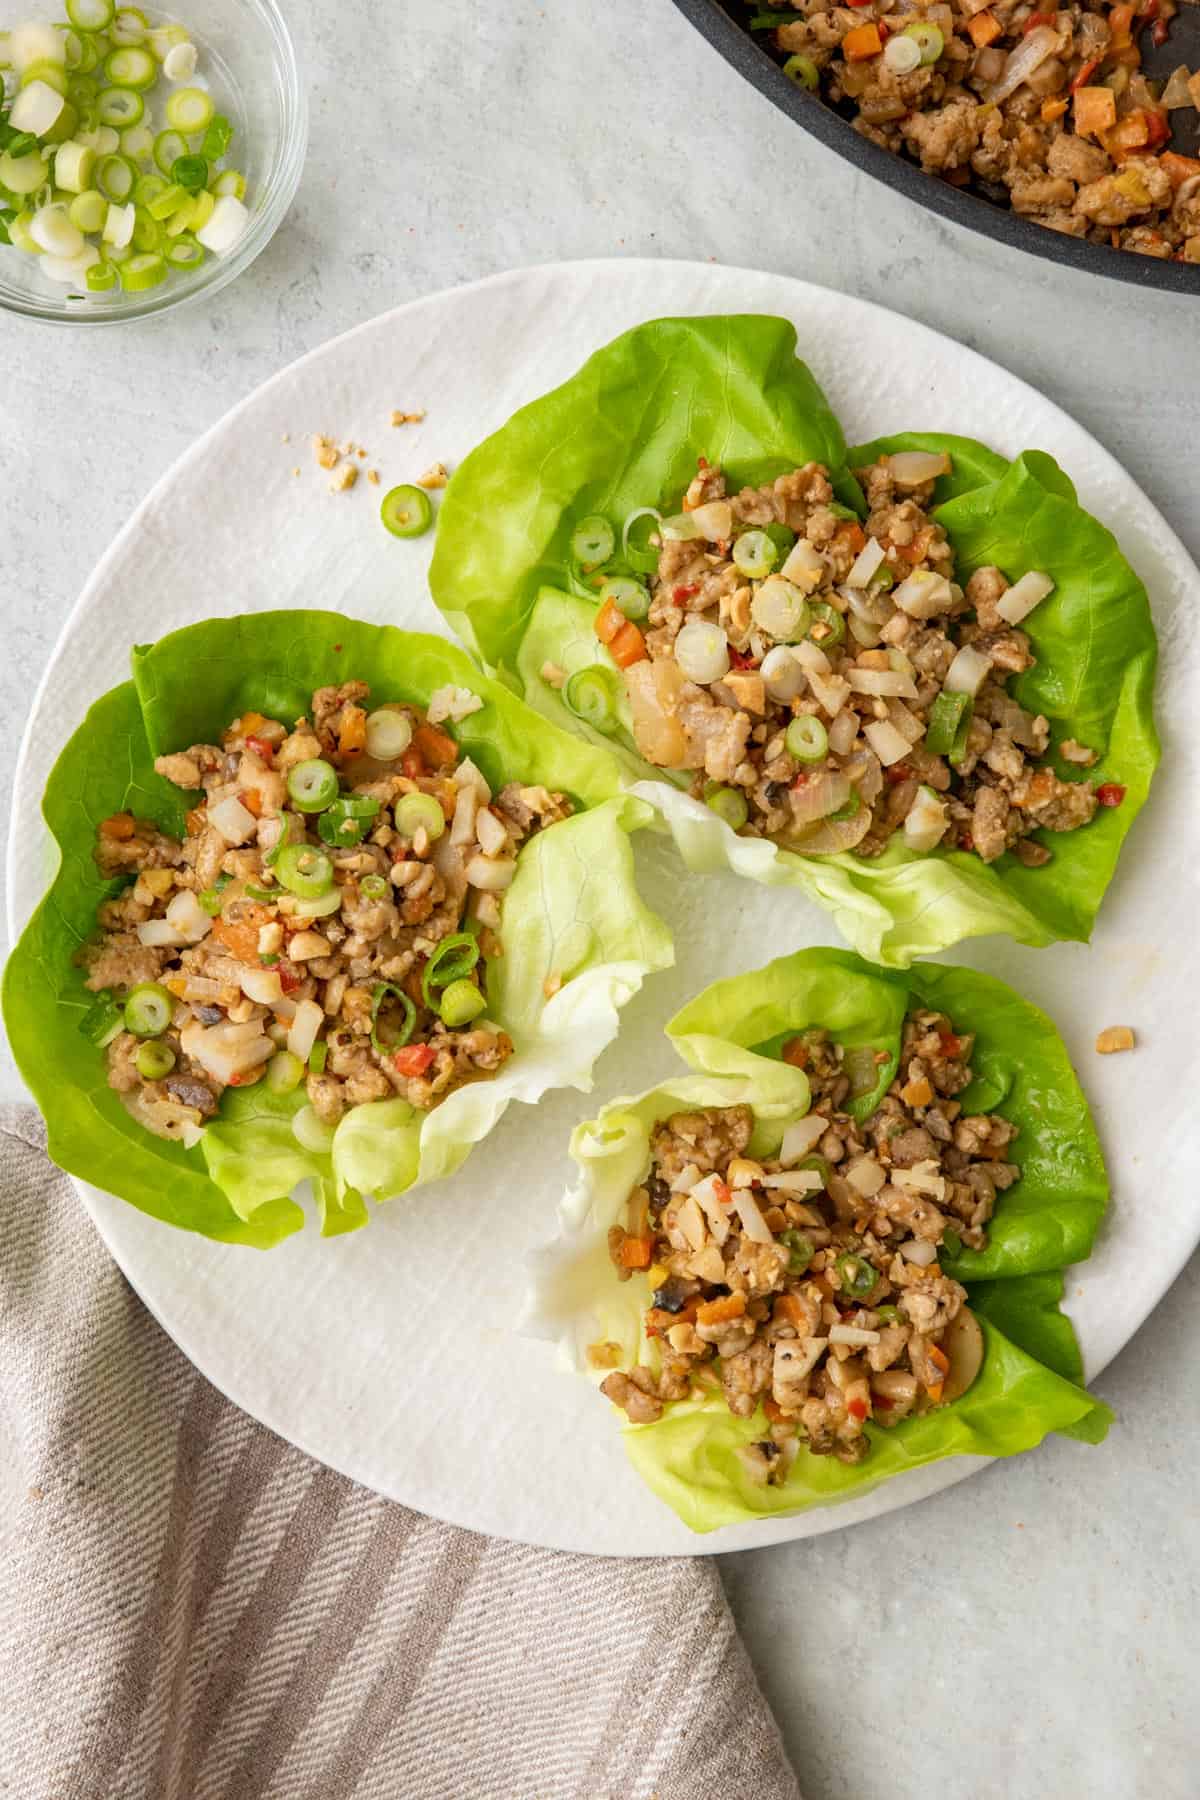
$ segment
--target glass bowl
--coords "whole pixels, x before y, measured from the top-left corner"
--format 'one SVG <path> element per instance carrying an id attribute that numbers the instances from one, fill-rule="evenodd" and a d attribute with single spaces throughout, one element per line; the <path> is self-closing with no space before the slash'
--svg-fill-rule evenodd
<path id="1" fill-rule="evenodd" d="M 208 257 L 194 271 L 171 269 L 165 281 L 148 291 L 77 294 L 39 274 L 37 257 L 7 246 L 0 247 L 0 308 L 45 322 L 73 324 L 116 323 L 160 314 L 221 290 L 246 269 L 269 243 L 294 198 L 305 159 L 309 110 L 292 40 L 275 0 L 179 0 L 178 8 L 141 7 L 152 24 L 181 23 L 201 50 L 198 74 L 212 90 L 216 107 L 230 118 L 236 131 L 226 163 L 244 173 L 251 222 L 229 255 Z M 19 17 L 47 17 L 46 0 L 15 8 Z M 66 11 L 58 4 L 52 16 L 63 20 Z"/>

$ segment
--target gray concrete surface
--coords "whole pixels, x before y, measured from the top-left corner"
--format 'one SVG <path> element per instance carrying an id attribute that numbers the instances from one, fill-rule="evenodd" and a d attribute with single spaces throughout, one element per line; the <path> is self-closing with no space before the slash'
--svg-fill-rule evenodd
<path id="1" fill-rule="evenodd" d="M 316 0 L 287 7 L 309 76 L 314 118 L 309 160 L 296 209 L 254 271 L 208 306 L 128 331 L 54 330 L 0 318 L 0 558 L 4 628 L 0 705 L 9 756 L 60 625 L 92 565 L 137 501 L 176 455 L 253 386 L 324 339 L 409 297 L 520 264 L 584 256 L 665 255 L 769 267 L 875 300 L 936 327 L 1009 366 L 1070 410 L 1125 462 L 1194 551 L 1200 552 L 1193 437 L 1200 397 L 1196 302 L 1065 272 L 954 229 L 871 184 L 805 137 L 724 67 L 666 0 L 535 6 L 531 0 L 459 0 L 455 7 Z M 1196 1792 L 1195 1628 L 1200 1546 L 1192 1460 L 1200 1441 L 1193 1375 L 1200 1347 L 1197 1263 L 1098 1386 L 1122 1416 L 1104 1450 L 1058 1442 L 909 1511 L 807 1543 L 727 1560 L 729 1592 L 810 1800 L 913 1800 L 932 1791 L 955 1800 L 1189 1800 Z M 0 1506 L 14 1476 L 0 1450 Z M 1 1091 L 20 1091 L 7 1063 Z"/>

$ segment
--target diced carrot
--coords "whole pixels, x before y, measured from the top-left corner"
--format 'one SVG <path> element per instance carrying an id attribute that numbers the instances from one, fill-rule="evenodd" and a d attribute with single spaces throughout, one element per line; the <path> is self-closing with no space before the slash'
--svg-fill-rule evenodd
<path id="1" fill-rule="evenodd" d="M 626 621 L 608 645 L 609 652 L 618 668 L 625 669 L 648 657 L 644 636 L 638 627 L 630 621 Z"/>
<path id="2" fill-rule="evenodd" d="M 745 1296 L 738 1291 L 702 1304 L 697 1308 L 697 1322 L 706 1325 L 716 1325 L 735 1321 L 744 1315 L 746 1307 Z"/>
<path id="3" fill-rule="evenodd" d="M 417 728 L 412 741 L 426 764 L 435 769 L 452 767 L 457 763 L 459 756 L 458 746 L 453 738 L 428 723 Z"/>
<path id="4" fill-rule="evenodd" d="M 938 1404 L 942 1399 L 944 1390 L 944 1382 L 939 1382 L 935 1384 L 928 1385 L 926 1390 L 931 1400 Z"/>
<path id="5" fill-rule="evenodd" d="M 773 1317 L 777 1320 L 786 1322 L 798 1328 L 806 1327 L 808 1320 L 806 1310 L 796 1296 L 787 1293 L 777 1296 L 773 1304 Z"/>
<path id="6" fill-rule="evenodd" d="M 766 1395 L 763 1400 L 763 1407 L 764 1413 L 769 1422 L 775 1424 L 783 1422 L 786 1416 L 781 1408 L 771 1395 Z"/>
<path id="7" fill-rule="evenodd" d="M 653 1259 L 653 1239 L 627 1236 L 622 1242 L 619 1254 L 621 1266 L 630 1269 L 648 1269 Z"/>
<path id="8" fill-rule="evenodd" d="M 134 836 L 135 824 L 132 814 L 125 812 L 112 815 L 101 822 L 99 828 L 100 834 L 109 839 L 121 841 L 130 839 Z"/>
<path id="9" fill-rule="evenodd" d="M 267 908 L 243 902 L 241 918 L 235 922 L 219 916 L 213 922 L 211 937 L 224 946 L 235 959 L 258 967 L 258 928 L 269 921 L 270 914 Z"/>
<path id="10" fill-rule="evenodd" d="M 606 599 L 599 608 L 594 619 L 594 631 L 600 642 L 606 645 L 610 644 L 627 621 L 620 609 L 611 599 Z"/>
<path id="11" fill-rule="evenodd" d="M 919 564 L 924 560 L 933 535 L 933 527 L 926 527 L 907 545 L 895 547 L 899 556 L 914 566 Z"/>
<path id="12" fill-rule="evenodd" d="M 1043 101 L 1040 111 L 1041 120 L 1046 123 L 1050 123 L 1065 115 L 1068 109 L 1068 102 L 1060 97 Z"/>
<path id="13" fill-rule="evenodd" d="M 205 826 L 205 811 L 203 807 L 190 809 L 185 816 L 185 821 L 188 832 L 194 835 L 199 833 Z"/>
<path id="14" fill-rule="evenodd" d="M 1132 25 L 1136 7 L 1129 4 L 1119 4 L 1111 7 L 1108 16 L 1110 35 L 1110 48 L 1119 48 L 1131 42 Z"/>
<path id="15" fill-rule="evenodd" d="M 1115 125 L 1116 117 L 1116 100 L 1112 90 L 1104 87 L 1079 87 L 1074 94 L 1074 129 L 1078 136 L 1098 136 Z"/>
<path id="16" fill-rule="evenodd" d="M 344 707 L 338 736 L 339 748 L 343 755 L 354 755 L 359 753 L 365 748 L 366 738 L 366 715 L 362 708 L 352 705 Z"/>
<path id="17" fill-rule="evenodd" d="M 865 60 L 881 53 L 883 45 L 879 30 L 873 22 L 852 28 L 846 33 L 841 46 L 846 61 Z"/>
<path id="18" fill-rule="evenodd" d="M 1178 188 L 1185 181 L 1200 175 L 1200 159 L 1189 157 L 1174 151 L 1167 151 L 1162 153 L 1158 159 L 1160 165 L 1168 176 L 1174 188 Z"/>
<path id="19" fill-rule="evenodd" d="M 930 1358 L 944 1375 L 949 1372 L 950 1364 L 949 1358 L 939 1346 L 932 1344 L 927 1347 Z"/>
<path id="20" fill-rule="evenodd" d="M 229 735 L 246 738 L 260 731 L 263 726 L 268 723 L 266 716 L 257 711 L 250 711 L 238 719 L 230 729 Z"/>
<path id="21" fill-rule="evenodd" d="M 1166 114 L 1157 110 L 1145 109 L 1144 114 L 1148 127 L 1148 147 L 1153 150 L 1157 150 L 1159 146 L 1168 141 L 1171 135 L 1171 128 Z"/>
<path id="22" fill-rule="evenodd" d="M 258 791 L 252 788 L 239 791 L 238 797 L 247 810 L 256 818 L 261 817 L 262 811 L 262 804 L 261 797 Z"/>
<path id="23" fill-rule="evenodd" d="M 861 524 L 855 520 L 849 520 L 842 523 L 834 534 L 833 543 L 847 546 L 857 553 L 865 547 L 866 537 Z"/>
<path id="24" fill-rule="evenodd" d="M 781 1059 L 791 1066 L 803 1069 L 807 1066 L 809 1058 L 809 1049 L 802 1038 L 797 1037 L 787 1041 L 782 1047 L 781 1054 Z"/>
<path id="25" fill-rule="evenodd" d="M 986 10 L 971 17 L 968 22 L 968 32 L 976 47 L 983 48 L 992 43 L 1002 32 L 1002 26 L 991 12 Z"/>
<path id="26" fill-rule="evenodd" d="M 906 1084 L 901 1090 L 900 1096 L 906 1106 L 913 1107 L 923 1107 L 932 1104 L 933 1090 L 927 1078 L 921 1077 Z"/>

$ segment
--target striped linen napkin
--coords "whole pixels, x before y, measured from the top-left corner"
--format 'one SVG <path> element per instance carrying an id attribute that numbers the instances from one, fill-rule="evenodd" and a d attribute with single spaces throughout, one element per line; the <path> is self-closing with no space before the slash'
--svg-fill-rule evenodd
<path id="1" fill-rule="evenodd" d="M 46 1159 L 41 1121 L 30 1109 L 0 1108 L 0 1364 L 22 1498 L 3 1524 L 7 1547 L 0 1570 L 0 1792 L 30 1800 L 714 1800 L 800 1800 L 794 1776 L 729 1614 L 712 1560 L 619 1561 L 535 1550 L 446 1526 L 378 1497 L 309 1459 L 240 1412 L 197 1373 L 155 1323 L 110 1260 L 67 1181 Z"/>

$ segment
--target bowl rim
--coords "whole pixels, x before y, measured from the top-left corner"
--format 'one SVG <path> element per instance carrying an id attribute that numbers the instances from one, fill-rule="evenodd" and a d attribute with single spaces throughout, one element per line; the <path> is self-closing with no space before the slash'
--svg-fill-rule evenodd
<path id="1" fill-rule="evenodd" d="M 1200 266 L 1149 257 L 1071 238 L 942 181 L 864 137 L 816 96 L 790 82 L 769 54 L 727 10 L 721 0 L 673 0 L 677 8 L 733 68 L 806 131 L 851 164 L 935 214 L 986 237 L 1046 260 L 1141 287 L 1192 295 L 1200 295 Z"/>
<path id="2" fill-rule="evenodd" d="M 217 294 L 245 271 L 268 246 L 296 196 L 306 157 L 309 127 L 308 95 L 295 45 L 277 0 L 239 0 L 260 15 L 272 39 L 274 80 L 284 95 L 283 126 L 275 176 L 235 252 L 213 264 L 210 273 L 185 282 L 171 281 L 104 312 L 85 300 L 72 308 L 68 299 L 16 296 L 0 291 L 0 312 L 66 327 L 120 326 L 176 310 Z"/>

